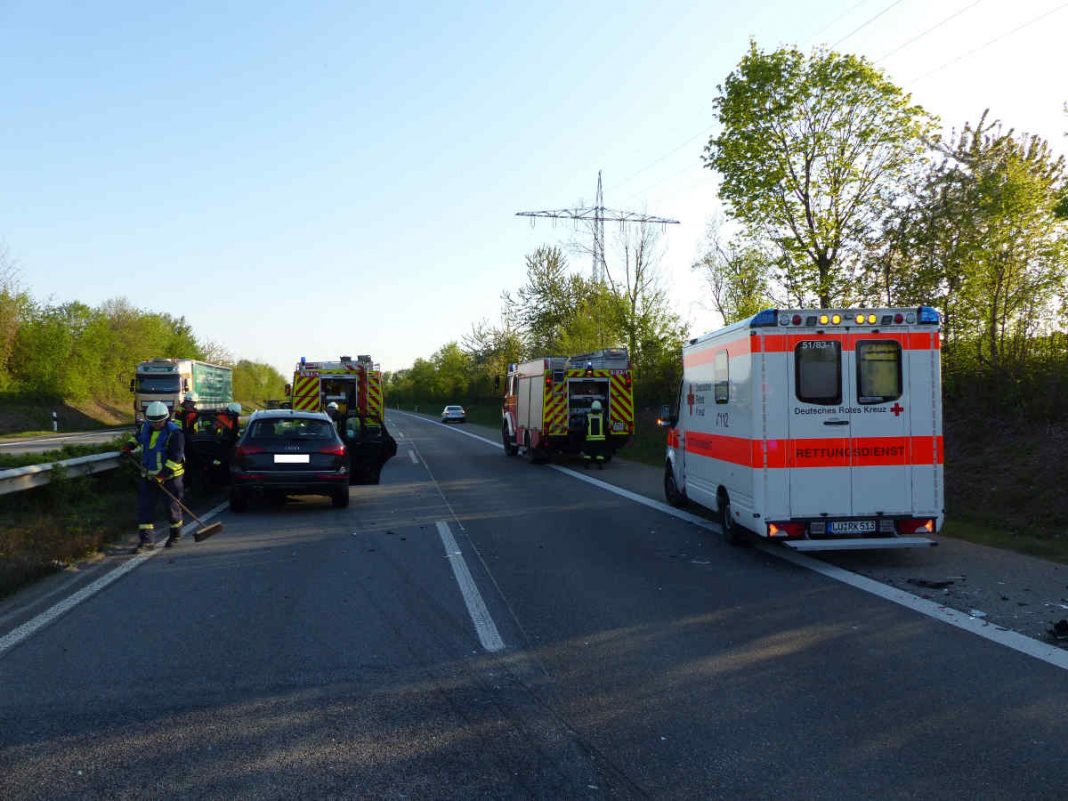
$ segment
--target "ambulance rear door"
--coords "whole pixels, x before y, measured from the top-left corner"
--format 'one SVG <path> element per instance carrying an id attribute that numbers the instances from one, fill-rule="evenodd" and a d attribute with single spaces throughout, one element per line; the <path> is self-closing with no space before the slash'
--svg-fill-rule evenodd
<path id="1" fill-rule="evenodd" d="M 851 458 L 851 420 L 847 374 L 849 358 L 845 346 L 845 335 L 841 333 L 813 333 L 796 333 L 781 337 L 782 346 L 788 353 L 790 392 L 787 402 L 789 440 L 785 455 L 785 465 L 789 473 L 790 514 L 792 518 L 846 517 L 852 513 Z"/>
<path id="2" fill-rule="evenodd" d="M 911 403 L 907 393 L 909 361 L 903 344 L 908 341 L 906 333 L 857 333 L 850 335 L 850 389 L 855 399 L 855 410 L 852 416 L 852 514 L 858 516 L 909 514 L 912 508 L 909 440 Z"/>

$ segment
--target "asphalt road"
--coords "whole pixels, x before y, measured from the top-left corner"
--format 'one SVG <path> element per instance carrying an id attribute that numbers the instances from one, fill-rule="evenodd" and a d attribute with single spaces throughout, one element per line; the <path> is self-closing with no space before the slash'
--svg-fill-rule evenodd
<path id="1" fill-rule="evenodd" d="M 354 487 L 351 508 L 337 511 L 320 498 L 222 516 L 224 533 L 153 557 L 0 656 L 0 799 L 164 798 L 629 799 L 1065 798 L 1068 782 L 1068 678 L 1063 670 L 753 549 L 731 548 L 707 530 L 592 486 L 557 468 L 532 465 L 437 422 L 405 416 L 390 421 L 401 445 L 378 487 Z M 0 614 L 0 637 L 21 620 Z"/>
<path id="2" fill-rule="evenodd" d="M 9 454 L 18 454 L 39 453 L 58 449 L 68 445 L 94 445 L 109 442 L 131 428 L 127 427 L 100 431 L 78 432 L 40 436 L 17 440 L 12 440 L 0 442 L 0 453 Z"/>

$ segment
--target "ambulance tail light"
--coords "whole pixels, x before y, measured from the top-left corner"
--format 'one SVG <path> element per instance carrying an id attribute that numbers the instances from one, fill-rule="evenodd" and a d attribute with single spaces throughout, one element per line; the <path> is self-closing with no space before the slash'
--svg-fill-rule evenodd
<path id="1" fill-rule="evenodd" d="M 629 372 L 625 374 L 624 379 L 625 386 L 628 390 L 632 388 L 632 378 Z"/>
<path id="2" fill-rule="evenodd" d="M 769 522 L 767 525 L 768 537 L 776 539 L 795 538 L 805 537 L 805 524 L 801 522 Z"/>
<path id="3" fill-rule="evenodd" d="M 545 389 L 550 391 L 552 387 L 552 377 L 551 373 L 546 372 L 544 379 Z"/>
<path id="4" fill-rule="evenodd" d="M 912 534 L 935 533 L 935 520 L 930 518 L 922 518 L 920 519 L 906 519 L 897 521 L 897 529 L 899 534 Z"/>
<path id="5" fill-rule="evenodd" d="M 759 327 L 776 326 L 778 321 L 778 309 L 765 309 L 753 317 L 750 323 L 751 328 Z"/>
<path id="6" fill-rule="evenodd" d="M 918 307 L 918 315 L 917 322 L 920 324 L 932 324 L 937 325 L 940 321 L 939 313 L 934 308 L 923 306 Z"/>

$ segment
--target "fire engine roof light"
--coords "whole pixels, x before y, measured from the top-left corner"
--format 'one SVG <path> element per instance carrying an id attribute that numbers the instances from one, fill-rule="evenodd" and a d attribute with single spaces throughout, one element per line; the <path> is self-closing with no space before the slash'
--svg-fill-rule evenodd
<path id="1" fill-rule="evenodd" d="M 770 326 L 776 326 L 778 319 L 778 309 L 765 309 L 753 317 L 750 322 L 750 328 Z"/>
<path id="2" fill-rule="evenodd" d="M 930 307 L 920 306 L 918 310 L 918 323 L 923 324 L 939 324 L 940 320 L 940 315 L 936 310 Z"/>

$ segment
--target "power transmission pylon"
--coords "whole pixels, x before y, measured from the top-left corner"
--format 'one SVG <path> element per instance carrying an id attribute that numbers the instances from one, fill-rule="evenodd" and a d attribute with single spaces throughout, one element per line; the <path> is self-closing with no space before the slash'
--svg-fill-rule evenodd
<path id="1" fill-rule="evenodd" d="M 599 170 L 595 206 L 591 208 L 581 208 L 519 212 L 515 215 L 536 218 L 569 219 L 590 224 L 593 232 L 593 250 L 592 277 L 594 281 L 602 282 L 606 276 L 611 283 L 605 257 L 604 221 L 620 222 L 622 228 L 628 223 L 655 223 L 664 226 L 668 224 L 679 224 L 678 220 L 630 212 L 604 208 L 601 172 Z"/>

